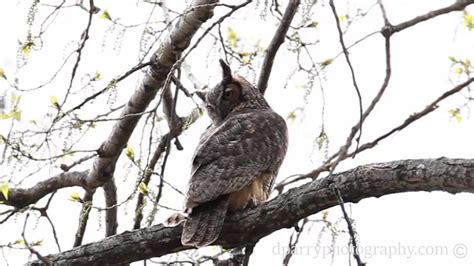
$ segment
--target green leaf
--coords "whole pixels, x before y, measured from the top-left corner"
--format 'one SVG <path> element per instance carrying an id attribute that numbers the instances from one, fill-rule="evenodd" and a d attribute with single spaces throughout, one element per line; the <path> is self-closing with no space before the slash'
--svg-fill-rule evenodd
<path id="1" fill-rule="evenodd" d="M 246 64 L 250 63 L 251 56 L 252 54 L 248 52 L 241 52 L 240 54 L 239 52 L 239 57 L 241 58 L 243 63 Z"/>
<path id="2" fill-rule="evenodd" d="M 455 118 L 458 123 L 462 122 L 462 117 L 460 113 L 460 108 L 455 108 L 451 109 L 447 112 L 454 118 Z"/>
<path id="3" fill-rule="evenodd" d="M 110 14 L 107 10 L 104 10 L 100 16 L 98 17 L 102 19 L 112 20 Z"/>
<path id="4" fill-rule="evenodd" d="M 346 15 L 339 15 L 338 18 L 341 23 L 348 19 L 348 16 Z"/>
<path id="5" fill-rule="evenodd" d="M 134 152 L 133 148 L 129 145 L 127 145 L 126 150 L 126 156 L 132 161 L 134 161 Z"/>
<path id="6" fill-rule="evenodd" d="M 474 17 L 466 11 L 464 11 L 463 20 L 466 27 L 470 30 L 474 29 Z"/>
<path id="7" fill-rule="evenodd" d="M 80 196 L 77 192 L 72 192 L 69 197 L 68 199 L 71 201 L 76 202 L 81 202 L 82 200 Z"/>
<path id="8" fill-rule="evenodd" d="M 457 61 L 455 57 L 453 56 L 449 56 L 448 59 L 454 63 L 458 62 Z"/>
<path id="9" fill-rule="evenodd" d="M 58 109 L 59 109 L 59 105 L 58 100 L 56 96 L 52 96 L 50 97 L 50 101 L 52 105 L 52 106 Z"/>
<path id="10" fill-rule="evenodd" d="M 8 201 L 9 189 L 9 184 L 6 182 L 4 182 L 1 187 L 1 192 L 2 194 L 6 201 L 7 199 Z"/>
<path id="11" fill-rule="evenodd" d="M 11 117 L 16 120 L 19 121 L 20 121 L 22 116 L 22 112 L 19 110 L 13 110 L 11 114 Z"/>
<path id="12" fill-rule="evenodd" d="M 0 68 L 0 78 L 7 79 L 7 77 L 6 76 L 3 68 Z"/>
<path id="13" fill-rule="evenodd" d="M 237 33 L 230 27 L 228 29 L 227 36 L 227 40 L 232 48 L 236 48 L 237 47 L 238 39 Z"/>
<path id="14" fill-rule="evenodd" d="M 138 189 L 139 189 L 139 193 L 146 195 L 148 194 L 148 189 L 147 185 L 143 182 L 140 182 Z"/>
<path id="15" fill-rule="evenodd" d="M 12 244 L 16 244 L 23 245 L 24 244 L 24 240 L 19 238 L 20 239 L 14 240 L 16 241 Z"/>
<path id="16" fill-rule="evenodd" d="M 321 150 L 327 145 L 328 141 L 328 137 L 325 131 L 323 130 L 322 130 L 316 140 L 317 146 L 318 144 L 318 149 Z"/>
<path id="17" fill-rule="evenodd" d="M 10 117 L 7 113 L 3 112 L 0 114 L 0 119 L 5 120 L 10 118 Z"/>
<path id="18" fill-rule="evenodd" d="M 35 43 L 33 41 L 29 40 L 21 44 L 20 49 L 20 50 L 22 54 L 26 57 L 30 56 L 31 50 L 35 45 Z"/>
<path id="19" fill-rule="evenodd" d="M 97 70 L 93 78 L 93 81 L 96 81 L 101 80 L 102 76 L 101 78 L 101 73 L 98 71 Z"/>
<path id="20" fill-rule="evenodd" d="M 467 68 L 471 67 L 471 62 L 470 60 L 466 58 L 467 59 L 462 60 L 461 63 L 465 68 Z"/>

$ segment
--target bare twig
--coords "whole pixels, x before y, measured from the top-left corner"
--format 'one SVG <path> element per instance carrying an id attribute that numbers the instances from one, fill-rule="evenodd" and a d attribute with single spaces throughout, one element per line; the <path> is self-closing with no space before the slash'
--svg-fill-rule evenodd
<path id="1" fill-rule="evenodd" d="M 166 148 L 170 140 L 174 137 L 173 133 L 177 135 L 178 131 L 171 131 L 163 136 L 162 136 L 161 140 L 152 157 L 148 165 L 146 170 L 144 172 L 144 176 L 141 180 L 147 187 L 149 183 L 154 169 L 159 159 Z M 141 222 L 143 218 L 143 211 L 145 195 L 141 193 L 138 196 L 137 202 L 135 210 L 135 219 L 133 229 L 137 229 L 141 227 Z"/>
<path id="2" fill-rule="evenodd" d="M 407 127 L 414 122 L 423 117 L 427 115 L 437 109 L 439 103 L 450 96 L 454 94 L 459 92 L 474 82 L 474 78 L 471 78 L 466 81 L 456 86 L 450 90 L 444 93 L 429 104 L 422 110 L 411 115 L 402 123 L 372 141 L 362 144 L 356 152 L 359 153 L 366 150 L 374 147 L 381 141 L 392 135 L 394 133 L 398 131 L 402 130 Z M 284 180 L 276 185 L 275 188 L 276 190 L 281 192 L 285 186 L 308 178 L 317 178 L 323 171 L 328 171 L 332 168 L 334 163 L 339 161 L 332 162 L 329 159 L 326 163 L 309 173 L 304 175 L 299 175 L 294 178 L 290 180 Z M 341 160 L 345 159 L 354 155 L 355 151 L 353 151 L 341 157 L 340 156 Z M 330 159 L 336 158 L 338 154 L 334 154 Z"/>
<path id="3" fill-rule="evenodd" d="M 72 88 L 76 73 L 80 63 L 82 55 L 82 52 L 88 39 L 89 39 L 89 34 L 90 28 L 92 24 L 92 18 L 94 14 L 94 0 L 89 0 L 90 7 L 88 20 L 87 25 L 81 37 L 82 41 L 79 47 L 76 51 L 77 52 L 77 56 L 76 61 L 73 67 L 71 76 L 68 88 L 63 101 L 59 106 L 58 111 L 58 115 L 59 113 L 60 107 L 61 107 L 65 104 L 70 93 L 71 88 Z"/>
<path id="4" fill-rule="evenodd" d="M 381 10 L 382 16 L 384 20 L 384 24 L 385 26 L 389 26 L 391 25 L 388 18 L 386 10 L 383 4 L 382 0 L 377 0 L 377 4 L 378 4 Z"/>
<path id="5" fill-rule="evenodd" d="M 402 23 L 396 26 L 392 26 L 389 21 L 383 4 L 380 0 L 378 3 L 381 9 L 385 25 L 382 29 L 381 32 L 385 38 L 386 75 L 380 90 L 374 98 L 369 106 L 363 114 L 362 121 L 364 121 L 374 108 L 379 101 L 388 85 L 391 75 L 391 63 L 390 42 L 390 38 L 393 33 L 403 30 L 418 23 L 434 17 L 454 11 L 461 10 L 468 5 L 474 3 L 474 0 L 470 0 L 468 1 L 459 1 L 448 7 L 433 11 Z M 316 178 L 323 172 L 328 171 L 335 168 L 339 162 L 360 152 L 371 148 L 378 144 L 378 142 L 398 131 L 406 127 L 416 120 L 433 111 L 435 109 L 429 110 L 426 109 L 416 114 L 411 116 L 403 123 L 373 141 L 363 144 L 355 151 L 348 153 L 348 148 L 346 149 L 346 153 L 341 153 L 341 150 L 329 157 L 327 161 L 322 165 L 308 174 L 293 176 L 282 181 L 275 185 L 275 189 L 281 193 L 284 187 L 288 185 L 305 179 L 309 177 Z M 459 85 L 447 92 L 449 95 L 444 94 L 437 99 L 434 105 L 431 104 L 427 106 L 433 108 L 437 103 L 450 96 L 449 92 L 457 92 L 461 90 L 472 82 L 472 80 L 468 80 L 467 82 Z M 346 143 L 347 144 L 351 138 L 351 136 L 356 134 L 359 123 L 353 127 Z M 392 31 L 393 28 L 397 29 L 396 31 Z M 341 149 L 345 147 L 344 145 Z"/>
<path id="6" fill-rule="evenodd" d="M 167 116 L 168 123 L 170 130 L 170 132 L 176 129 L 182 128 L 183 121 L 177 116 L 175 111 L 177 103 L 179 89 L 176 85 L 174 99 L 171 95 L 169 86 L 164 88 L 164 99 L 163 108 L 164 112 Z M 160 180 L 159 189 L 156 195 L 152 211 L 152 214 L 156 213 L 158 206 L 158 204 L 162 196 L 162 190 L 164 183 L 164 175 L 167 163 L 171 150 L 171 138 L 167 138 L 165 145 L 165 152 L 163 161 L 161 167 Z M 149 221 L 149 226 L 154 218 L 154 214 Z"/>
<path id="7" fill-rule="evenodd" d="M 67 172 L 72 168 L 80 164 L 97 156 L 97 154 L 90 154 L 90 155 L 83 157 L 75 161 L 69 165 L 63 164 L 60 165 L 61 170 Z"/>
<path id="8" fill-rule="evenodd" d="M 470 84 L 474 82 L 474 78 L 471 78 L 466 81 L 456 86 L 450 90 L 444 93 L 432 102 L 425 107 L 424 109 L 409 116 L 404 122 L 385 133 L 374 140 L 366 143 L 360 146 L 360 151 L 364 150 L 369 149 L 375 146 L 381 141 L 398 131 L 402 130 L 411 124 L 416 121 L 437 109 L 440 102 L 452 95 L 459 92 L 470 85 Z M 352 157 L 353 152 L 352 152 L 347 155 Z"/>
<path id="9" fill-rule="evenodd" d="M 41 208 L 32 207 L 32 209 L 40 212 L 41 216 L 41 217 L 45 217 L 50 225 L 52 230 L 53 236 L 59 252 L 61 252 L 61 248 L 59 242 L 56 230 L 54 224 L 48 214 L 47 211 L 53 198 L 56 193 L 56 191 L 52 193 L 51 194 L 45 206 Z"/>
<path id="10" fill-rule="evenodd" d="M 336 21 L 336 25 L 338 30 L 339 38 L 342 49 L 344 53 L 347 64 L 349 67 L 351 74 L 353 85 L 356 91 L 359 103 L 359 114 L 360 118 L 359 125 L 357 129 L 359 133 L 359 135 L 356 140 L 357 144 L 355 149 L 357 150 L 362 133 L 363 117 L 363 113 L 362 98 L 359 87 L 356 80 L 355 72 L 349 57 L 349 53 L 345 44 L 342 30 L 340 24 L 340 20 L 335 7 L 333 0 L 330 0 L 329 3 Z M 351 145 L 354 135 L 355 137 L 356 132 L 352 134 L 352 131 L 347 140 L 346 144 L 341 148 L 340 153 L 341 155 L 345 154 Z"/>
<path id="11" fill-rule="evenodd" d="M 192 114 L 185 118 L 180 120 L 184 122 L 174 123 L 179 126 L 171 128 L 169 132 L 162 136 L 159 144 L 155 150 L 151 159 L 147 167 L 144 171 L 144 176 L 141 181 L 148 186 L 150 180 L 152 175 L 154 174 L 153 170 L 162 154 L 166 149 L 169 142 L 174 138 L 179 135 L 191 124 L 195 122 L 198 116 L 194 115 Z M 140 228 L 143 215 L 142 210 L 144 206 L 144 201 L 145 195 L 141 193 L 138 196 L 137 202 L 135 210 L 135 219 L 133 228 L 136 229 Z M 178 190 L 172 186 L 163 178 L 160 181 L 171 186 L 175 190 L 179 193 L 183 193 Z M 161 174 L 155 173 L 159 176 Z"/>
<path id="12" fill-rule="evenodd" d="M 61 248 L 59 242 L 56 230 L 54 224 L 50 218 L 49 215 L 47 215 L 45 216 L 47 220 L 51 227 L 52 231 L 56 246 L 57 246 L 58 250 L 58 252 L 61 252 Z"/>
<path id="13" fill-rule="evenodd" d="M 347 213 L 344 206 L 344 201 L 339 190 L 336 185 L 335 187 L 334 185 L 334 192 L 335 194 L 340 207 L 343 214 L 343 216 L 347 224 L 352 246 L 353 248 L 353 255 L 357 262 L 357 266 L 363 266 L 367 265 L 360 259 L 359 251 L 357 243 L 356 234 L 352 224 L 352 222 Z"/>
<path id="14" fill-rule="evenodd" d="M 92 100 L 93 100 L 110 89 L 110 86 L 106 86 L 106 87 L 99 91 L 87 97 L 80 103 L 74 107 L 63 113 L 60 117 L 61 118 L 68 115 L 74 111 L 79 109 Z M 129 76 L 137 71 L 146 67 L 150 65 L 152 63 L 148 62 L 145 62 L 147 63 L 142 63 L 138 64 L 119 77 L 111 81 L 111 84 L 115 85 Z"/>
<path id="15" fill-rule="evenodd" d="M 23 229 L 21 234 L 25 245 L 31 253 L 35 254 L 40 261 L 46 265 L 52 265 L 50 260 L 44 257 L 36 250 L 29 244 L 25 236 L 25 233 L 28 219 L 30 214 L 28 212 L 26 215 L 24 224 Z"/>
<path id="16" fill-rule="evenodd" d="M 415 25 L 421 22 L 426 21 L 435 17 L 455 11 L 461 11 L 465 9 L 469 4 L 474 4 L 474 0 L 459 0 L 446 7 L 431 11 L 425 14 L 416 17 L 410 20 L 403 22 L 399 24 L 383 28 L 382 33 L 385 36 L 390 36 L 395 33 L 399 32 Z"/>
<path id="17" fill-rule="evenodd" d="M 288 250 L 283 260 L 283 265 L 286 266 L 288 265 L 294 253 L 294 251 L 299 241 L 300 237 L 303 232 L 305 226 L 308 222 L 309 220 L 306 218 L 304 218 L 301 225 L 296 232 L 296 237 L 294 231 L 290 237 L 290 239 L 288 245 Z M 293 241 L 293 237 L 295 236 L 295 238 Z"/>

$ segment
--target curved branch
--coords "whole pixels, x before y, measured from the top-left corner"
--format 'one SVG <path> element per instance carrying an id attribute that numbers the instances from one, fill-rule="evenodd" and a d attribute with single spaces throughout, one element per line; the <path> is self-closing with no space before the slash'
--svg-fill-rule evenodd
<path id="1" fill-rule="evenodd" d="M 382 34 L 386 37 L 390 36 L 395 33 L 399 32 L 415 25 L 421 22 L 423 22 L 443 14 L 447 14 L 454 11 L 461 11 L 465 9 L 469 5 L 474 4 L 474 0 L 456 0 L 454 4 L 435 10 L 431 11 L 427 13 L 416 17 L 410 20 L 401 23 L 396 25 L 392 25 L 386 26 L 382 29 Z"/>
<path id="2" fill-rule="evenodd" d="M 17 208 L 22 208 L 28 205 L 36 202 L 45 196 L 58 190 L 62 188 L 69 187 L 77 186 L 86 187 L 86 180 L 88 176 L 89 171 L 78 172 L 76 171 L 74 172 L 64 172 L 48 179 L 44 181 L 39 182 L 32 187 L 24 189 L 22 188 L 10 188 L 8 196 L 8 200 L 5 199 L 2 193 L 0 193 L 0 200 L 5 204 L 13 206 Z"/>
<path id="3" fill-rule="evenodd" d="M 272 200 L 255 208 L 235 213 L 227 217 L 222 233 L 216 243 L 226 248 L 241 247 L 254 242 L 280 229 L 291 227 L 300 219 L 337 205 L 338 201 L 333 190 L 334 186 L 338 187 L 345 202 L 357 202 L 366 198 L 382 196 L 395 193 L 418 191 L 445 191 L 451 193 L 467 192 L 474 193 L 474 160 L 440 158 L 396 161 L 366 165 L 305 184 L 299 187 L 291 189 Z M 134 231 L 127 231 L 117 235 L 64 252 L 45 257 L 50 261 L 61 264 L 80 263 L 98 264 L 128 262 L 160 256 L 191 248 L 180 246 L 181 227 L 165 228 L 161 224 Z"/>

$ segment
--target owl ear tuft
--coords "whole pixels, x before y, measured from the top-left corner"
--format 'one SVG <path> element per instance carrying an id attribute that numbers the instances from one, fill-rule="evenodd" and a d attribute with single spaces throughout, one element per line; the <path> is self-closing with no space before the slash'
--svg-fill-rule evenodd
<path id="1" fill-rule="evenodd" d="M 220 59 L 219 62 L 222 68 L 223 76 L 223 80 L 226 81 L 230 81 L 232 78 L 232 72 L 230 67 L 228 66 L 224 60 Z"/>

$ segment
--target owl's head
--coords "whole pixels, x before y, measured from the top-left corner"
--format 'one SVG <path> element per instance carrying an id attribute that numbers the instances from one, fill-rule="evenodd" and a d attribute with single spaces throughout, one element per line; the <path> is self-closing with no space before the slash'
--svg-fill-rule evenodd
<path id="1" fill-rule="evenodd" d="M 232 75 L 232 71 L 228 65 L 223 60 L 219 60 L 222 70 L 222 81 L 210 90 L 202 91 L 196 93 L 205 103 L 208 114 L 213 121 L 214 122 L 219 122 L 233 114 L 239 113 L 243 113 L 258 110 L 268 109 L 269 105 L 268 104 L 259 90 L 244 78 L 238 75 Z"/>

